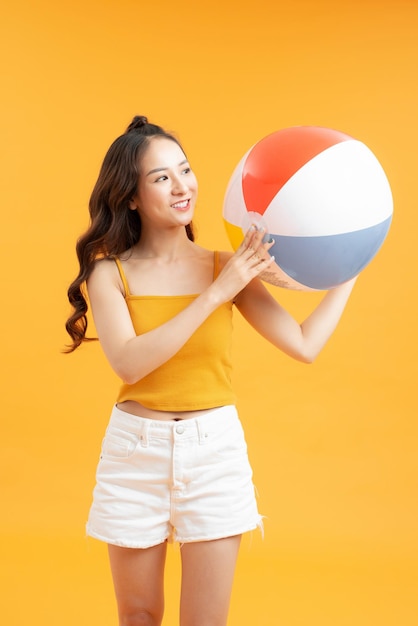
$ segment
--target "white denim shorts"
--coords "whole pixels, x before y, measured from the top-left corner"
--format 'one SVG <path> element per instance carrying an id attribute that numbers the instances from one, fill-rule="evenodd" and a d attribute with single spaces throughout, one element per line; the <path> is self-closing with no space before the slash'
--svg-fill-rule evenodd
<path id="1" fill-rule="evenodd" d="M 178 421 L 162 421 L 139 417 L 122 411 L 115 406 L 103 441 L 87 528 L 88 535 L 111 544 L 134 548 L 150 547 L 168 540 L 183 543 L 218 539 L 243 533 L 262 526 L 262 518 L 258 512 L 244 433 L 234 405 L 217 408 L 199 417 Z"/>

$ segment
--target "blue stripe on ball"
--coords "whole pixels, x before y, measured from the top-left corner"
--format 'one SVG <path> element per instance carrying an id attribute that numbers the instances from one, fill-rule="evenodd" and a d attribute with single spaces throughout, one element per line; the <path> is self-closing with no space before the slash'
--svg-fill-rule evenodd
<path id="1" fill-rule="evenodd" d="M 300 237 L 282 236 L 271 233 L 275 243 L 269 251 L 275 258 L 277 264 L 287 275 L 303 285 L 313 289 L 329 289 L 350 279 L 358 274 L 371 260 L 381 247 L 390 227 L 392 216 L 380 223 L 362 230 L 341 234 L 311 237 Z"/>

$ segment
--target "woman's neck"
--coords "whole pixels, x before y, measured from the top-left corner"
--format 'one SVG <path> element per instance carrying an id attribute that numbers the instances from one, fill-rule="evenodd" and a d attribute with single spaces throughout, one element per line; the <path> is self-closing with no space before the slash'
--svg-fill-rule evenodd
<path id="1" fill-rule="evenodd" d="M 157 258 L 164 259 L 168 261 L 187 255 L 197 247 L 188 237 L 185 228 L 183 227 L 180 229 L 175 229 L 163 231 L 147 231 L 142 233 L 139 241 L 132 250 L 132 257 L 143 258 Z"/>

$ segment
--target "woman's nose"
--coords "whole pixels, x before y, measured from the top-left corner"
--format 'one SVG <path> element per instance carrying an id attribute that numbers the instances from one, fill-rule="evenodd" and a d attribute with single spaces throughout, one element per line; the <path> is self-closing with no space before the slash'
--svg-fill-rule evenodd
<path id="1" fill-rule="evenodd" d="M 175 177 L 177 178 L 173 181 L 172 192 L 176 194 L 181 194 L 185 193 L 188 189 L 188 187 L 185 181 L 185 180 L 180 177 Z"/>

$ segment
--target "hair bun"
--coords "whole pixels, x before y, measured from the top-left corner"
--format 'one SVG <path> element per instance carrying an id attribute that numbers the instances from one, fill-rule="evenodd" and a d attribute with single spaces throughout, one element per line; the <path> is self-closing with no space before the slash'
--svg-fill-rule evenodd
<path id="1" fill-rule="evenodd" d="M 138 115 L 133 118 L 126 131 L 127 132 L 129 132 L 133 130 L 139 130 L 141 129 L 148 124 L 148 120 L 147 117 Z"/>

